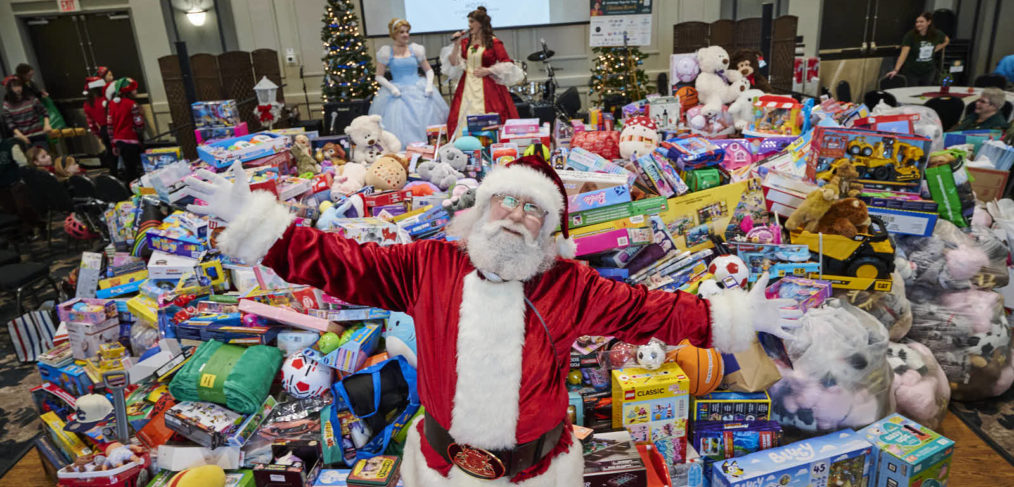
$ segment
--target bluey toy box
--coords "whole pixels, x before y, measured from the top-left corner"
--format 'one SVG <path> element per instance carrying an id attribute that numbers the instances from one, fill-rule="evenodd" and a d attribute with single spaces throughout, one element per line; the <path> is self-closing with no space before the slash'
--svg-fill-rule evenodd
<path id="1" fill-rule="evenodd" d="M 714 463 L 712 471 L 712 487 L 815 487 L 848 486 L 856 487 L 867 485 L 873 446 L 862 436 L 849 428 L 831 434 Z"/>
<path id="2" fill-rule="evenodd" d="M 894 414 L 859 431 L 873 446 L 873 455 L 871 455 L 870 487 L 907 487 L 912 486 L 939 487 L 948 485 L 949 468 L 954 450 L 954 442 L 927 428 L 898 414 Z"/>
<path id="3" fill-rule="evenodd" d="M 612 371 L 612 428 L 625 427 L 635 442 L 652 442 L 670 465 L 684 461 L 686 452 L 689 399 L 689 379 L 676 363 L 666 363 L 656 370 L 631 367 Z"/>

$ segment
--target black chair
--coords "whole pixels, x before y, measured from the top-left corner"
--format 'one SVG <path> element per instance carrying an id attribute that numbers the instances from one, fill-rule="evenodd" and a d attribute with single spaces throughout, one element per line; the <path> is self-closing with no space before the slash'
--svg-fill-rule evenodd
<path id="1" fill-rule="evenodd" d="M 49 239 L 51 235 L 52 219 L 52 212 L 49 206 L 49 200 L 46 196 L 46 185 L 42 178 L 45 172 L 31 167 L 24 166 L 19 168 L 22 178 L 27 188 L 27 196 L 28 202 L 34 211 L 36 215 L 43 219 L 45 227 L 43 229 L 46 234 L 47 240 L 47 244 L 51 246 Z"/>
<path id="2" fill-rule="evenodd" d="M 891 107 L 895 107 L 899 106 L 895 96 L 884 91 L 878 90 L 873 90 L 866 93 L 863 99 L 865 105 L 871 110 L 882 101 Z"/>
<path id="3" fill-rule="evenodd" d="M 879 80 L 879 89 L 883 91 L 884 90 L 903 87 L 907 87 L 907 79 L 904 75 L 898 74 L 891 78 L 885 76 Z"/>
<path id="4" fill-rule="evenodd" d="M 74 198 L 96 198 L 96 184 L 92 180 L 85 176 L 81 175 L 73 175 L 68 179 L 67 183 Z"/>
<path id="5" fill-rule="evenodd" d="M 847 81 L 843 80 L 838 83 L 836 90 L 836 99 L 840 102 L 851 102 L 852 98 L 850 85 Z"/>
<path id="6" fill-rule="evenodd" d="M 0 266 L 3 266 L 20 262 L 21 258 L 20 254 L 18 252 L 6 250 L 0 250 Z"/>
<path id="7" fill-rule="evenodd" d="M 126 200 L 130 198 L 131 194 L 127 187 L 120 180 L 108 175 L 101 175 L 95 178 L 96 192 L 96 197 L 103 201 L 114 203 Z"/>
<path id="8" fill-rule="evenodd" d="M 960 99 L 953 97 L 939 97 L 932 98 L 925 103 L 925 105 L 935 111 L 940 118 L 943 129 L 948 130 L 957 124 L 961 119 L 964 106 L 964 102 Z"/>
<path id="9" fill-rule="evenodd" d="M 972 86 L 981 88 L 992 87 L 996 87 L 1002 89 L 1006 88 L 1007 80 L 1004 76 L 996 74 L 984 74 L 977 77 Z"/>
<path id="10" fill-rule="evenodd" d="M 38 293 L 38 286 L 44 282 L 48 282 L 56 292 L 58 300 L 60 295 L 59 289 L 55 281 L 51 276 L 47 265 L 35 262 L 23 262 L 0 266 L 0 291 L 14 293 L 16 298 L 17 316 L 24 314 L 23 298 L 26 291 L 31 291 L 36 300 L 37 304 L 42 305 Z"/>

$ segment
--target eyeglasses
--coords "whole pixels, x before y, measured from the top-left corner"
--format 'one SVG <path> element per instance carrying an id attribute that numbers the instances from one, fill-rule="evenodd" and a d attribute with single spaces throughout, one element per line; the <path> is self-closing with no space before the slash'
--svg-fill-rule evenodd
<path id="1" fill-rule="evenodd" d="M 494 195 L 493 200 L 499 203 L 501 207 L 509 212 L 512 212 L 521 205 L 525 216 L 540 219 L 548 213 L 536 204 L 529 202 L 522 203 L 522 202 L 519 198 L 509 195 Z"/>
<path id="2" fill-rule="evenodd" d="M 980 98 L 975 101 L 980 102 L 987 104 L 991 106 L 994 106 L 989 99 L 985 98 Z"/>

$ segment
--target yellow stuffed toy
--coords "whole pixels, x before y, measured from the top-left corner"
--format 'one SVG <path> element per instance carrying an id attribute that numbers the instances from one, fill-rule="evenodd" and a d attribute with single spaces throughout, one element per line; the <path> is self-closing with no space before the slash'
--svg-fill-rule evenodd
<path id="1" fill-rule="evenodd" d="M 225 473 L 223 469 L 216 465 L 205 465 L 187 469 L 176 474 L 169 482 L 168 487 L 224 487 L 226 479 Z"/>

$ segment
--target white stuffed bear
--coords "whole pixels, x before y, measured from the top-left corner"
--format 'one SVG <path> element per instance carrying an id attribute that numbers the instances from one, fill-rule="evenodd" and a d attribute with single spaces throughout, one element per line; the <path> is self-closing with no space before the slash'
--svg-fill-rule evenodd
<path id="1" fill-rule="evenodd" d="M 619 148 L 620 157 L 628 161 L 632 156 L 639 157 L 649 154 L 658 146 L 660 140 L 656 124 L 648 116 L 636 116 L 628 118 L 624 122 L 624 127 L 620 135 Z"/>
<path id="2" fill-rule="evenodd" d="M 763 90 L 753 89 L 749 89 L 741 92 L 737 99 L 729 107 L 728 112 L 732 117 L 736 129 L 741 131 L 747 128 L 753 119 L 753 103 L 757 97 L 764 95 Z"/>
<path id="3" fill-rule="evenodd" d="M 696 77 L 695 85 L 699 99 L 704 106 L 702 114 L 706 117 L 716 117 L 721 111 L 722 105 L 734 102 L 742 91 L 746 91 L 749 87 L 749 81 L 745 79 L 739 71 L 729 68 L 729 56 L 725 49 L 719 46 L 710 46 L 702 48 L 697 51 L 697 58 L 701 73 Z"/>
<path id="4" fill-rule="evenodd" d="M 351 124 L 344 129 L 345 134 L 350 136 L 353 146 L 351 162 L 366 164 L 371 164 L 379 158 L 382 154 L 399 152 L 401 148 L 401 143 L 393 133 L 383 130 L 380 115 L 363 115 L 352 120 Z"/>

